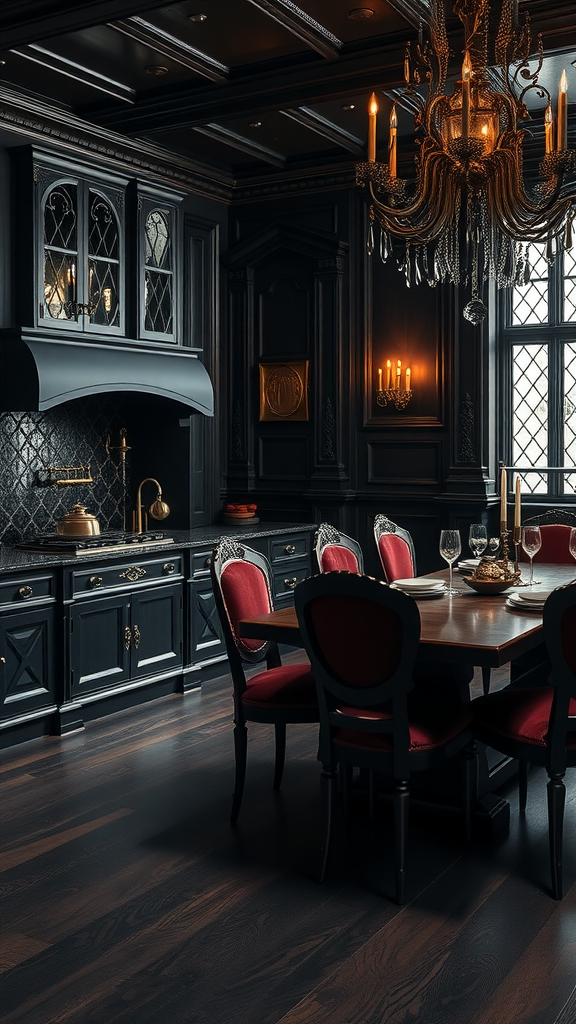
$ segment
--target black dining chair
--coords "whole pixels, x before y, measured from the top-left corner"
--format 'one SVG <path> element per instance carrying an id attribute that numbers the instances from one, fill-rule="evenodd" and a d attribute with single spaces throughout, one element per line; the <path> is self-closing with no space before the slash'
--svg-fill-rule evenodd
<path id="1" fill-rule="evenodd" d="M 235 780 L 231 816 L 231 822 L 236 824 L 243 795 L 247 756 L 247 722 L 260 722 L 274 724 L 276 755 L 273 789 L 280 788 L 284 768 L 287 724 L 318 722 L 318 710 L 315 686 L 308 662 L 282 665 L 277 643 L 255 639 L 240 638 L 238 624 L 241 619 L 271 612 L 273 608 L 270 565 L 264 555 L 233 539 L 223 538 L 214 548 L 210 568 L 215 599 L 224 635 L 233 684 L 234 718 Z M 262 672 L 246 676 L 246 667 L 266 665 Z"/>
<path id="2" fill-rule="evenodd" d="M 397 579 L 405 579 L 417 576 L 415 550 L 412 538 L 409 532 L 398 526 L 382 514 L 377 514 L 374 520 L 374 537 L 385 580 L 390 583 Z"/>
<path id="3" fill-rule="evenodd" d="M 403 904 L 405 892 L 405 857 L 408 823 L 409 780 L 412 773 L 433 768 L 464 752 L 465 816 L 468 837 L 475 791 L 476 763 L 473 749 L 469 706 L 426 700 L 424 694 L 414 693 L 412 674 L 420 637 L 420 614 L 415 600 L 370 577 L 346 572 L 335 572 L 306 579 L 295 591 L 295 605 L 303 641 L 316 681 L 320 718 L 320 734 L 318 758 L 321 762 L 322 826 L 320 881 L 325 877 L 333 826 L 337 768 L 353 766 L 373 772 L 386 773 L 394 782 L 394 799 L 397 902 Z"/>
<path id="4" fill-rule="evenodd" d="M 554 590 L 545 603 L 543 613 L 544 638 L 551 666 L 548 685 L 525 687 L 510 687 L 472 701 L 473 727 L 476 738 L 502 753 L 519 760 L 520 768 L 519 804 L 521 813 L 525 811 L 527 799 L 527 766 L 532 764 L 543 766 L 547 772 L 548 821 L 552 895 L 557 900 L 562 899 L 562 843 L 565 795 L 564 779 L 567 768 L 576 766 L 576 584 L 570 584 Z"/>

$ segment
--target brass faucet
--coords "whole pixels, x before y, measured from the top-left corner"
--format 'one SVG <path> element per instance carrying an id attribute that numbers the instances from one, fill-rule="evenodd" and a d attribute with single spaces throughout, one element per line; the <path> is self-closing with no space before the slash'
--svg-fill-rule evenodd
<path id="1" fill-rule="evenodd" d="M 133 523 L 134 532 L 139 534 L 142 533 L 142 510 L 144 507 L 142 503 L 142 488 L 145 483 L 150 482 L 154 483 L 157 488 L 157 497 L 150 507 L 148 511 L 152 519 L 161 520 L 165 518 L 169 515 L 170 509 L 167 503 L 162 500 L 162 490 L 161 486 L 157 480 L 153 478 L 146 478 L 140 483 L 137 494 L 137 503 L 135 513 L 135 528 Z"/>

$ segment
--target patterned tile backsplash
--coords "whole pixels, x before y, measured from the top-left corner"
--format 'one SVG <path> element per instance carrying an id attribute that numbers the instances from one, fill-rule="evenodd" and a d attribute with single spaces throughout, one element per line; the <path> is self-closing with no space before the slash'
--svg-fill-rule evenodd
<path id="1" fill-rule="evenodd" d="M 120 429 L 126 426 L 117 396 L 109 401 L 104 395 L 68 403 L 46 412 L 26 413 L 0 413 L 0 540 L 9 543 L 56 531 L 56 523 L 78 502 L 87 506 L 87 510 L 99 520 L 101 530 L 121 530 L 125 528 L 124 516 L 128 513 L 126 496 L 130 493 L 129 464 L 123 466 L 118 451 L 106 450 L 108 437 L 112 447 L 120 443 Z M 48 467 L 90 466 L 91 484 L 56 485 L 49 482 Z"/>

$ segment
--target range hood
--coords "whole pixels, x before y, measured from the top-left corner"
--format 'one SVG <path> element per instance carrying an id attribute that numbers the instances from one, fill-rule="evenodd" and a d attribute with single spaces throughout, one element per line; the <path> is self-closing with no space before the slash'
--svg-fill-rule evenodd
<path id="1" fill-rule="evenodd" d="M 104 393 L 133 391 L 163 396 L 183 404 L 208 416 L 213 416 L 214 406 L 212 385 L 206 369 L 194 353 L 181 348 L 171 350 L 147 348 L 128 343 L 97 343 L 42 336 L 33 330 L 2 331 L 0 346 L 0 410 L 5 411 L 42 411 L 80 397 Z"/>

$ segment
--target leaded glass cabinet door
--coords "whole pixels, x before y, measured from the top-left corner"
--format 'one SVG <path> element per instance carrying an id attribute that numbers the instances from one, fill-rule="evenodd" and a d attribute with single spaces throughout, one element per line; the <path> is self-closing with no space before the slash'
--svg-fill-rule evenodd
<path id="1" fill-rule="evenodd" d="M 160 342 L 179 343 L 180 339 L 179 247 L 179 211 L 175 204 L 152 198 L 145 198 L 140 194 L 138 199 L 141 267 L 140 274 L 139 338 Z"/>
<path id="2" fill-rule="evenodd" d="M 122 335 L 125 330 L 124 298 L 125 290 L 123 222 L 124 218 L 124 189 L 89 182 L 80 177 L 59 177 L 52 171 L 42 168 L 36 177 L 41 187 L 38 218 L 39 240 L 38 281 L 39 299 L 38 306 L 39 326 L 92 333 Z"/>

